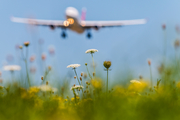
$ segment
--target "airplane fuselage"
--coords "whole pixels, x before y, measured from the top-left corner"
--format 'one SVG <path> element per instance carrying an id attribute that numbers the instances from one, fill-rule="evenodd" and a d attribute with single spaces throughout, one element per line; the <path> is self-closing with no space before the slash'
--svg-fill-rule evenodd
<path id="1" fill-rule="evenodd" d="M 81 22 L 83 22 L 79 20 L 79 14 L 77 10 L 78 9 L 76 9 L 72 7 L 68 7 L 66 10 L 66 12 L 65 12 L 67 20 L 65 22 L 64 20 L 64 25 L 71 30 L 76 32 L 78 33 L 82 33 L 86 30 L 82 27 Z"/>

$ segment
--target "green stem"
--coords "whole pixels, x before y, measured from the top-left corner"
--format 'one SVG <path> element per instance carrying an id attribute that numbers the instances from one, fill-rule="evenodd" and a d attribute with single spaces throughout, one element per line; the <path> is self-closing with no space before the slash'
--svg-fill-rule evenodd
<path id="1" fill-rule="evenodd" d="M 92 77 L 89 72 L 87 65 L 86 64 L 87 71 L 90 78 L 92 79 Z"/>
<path id="2" fill-rule="evenodd" d="M 106 91 L 108 94 L 108 68 L 107 71 L 107 86 Z"/>
<path id="3" fill-rule="evenodd" d="M 79 79 L 77 75 L 77 73 L 75 69 L 74 67 L 74 69 L 75 73 L 79 84 L 80 86 L 80 82 Z"/>
<path id="4" fill-rule="evenodd" d="M 26 70 L 27 76 L 29 87 L 31 86 L 29 77 L 28 70 L 27 60 L 28 56 L 28 48 L 26 48 L 26 56 L 25 60 Z"/>
<path id="5" fill-rule="evenodd" d="M 163 52 L 164 56 L 164 66 L 166 63 L 166 57 L 167 45 L 166 34 L 166 30 L 164 30 L 164 54 Z"/>
<path id="6" fill-rule="evenodd" d="M 11 76 L 12 82 L 14 82 L 13 77 L 13 72 L 15 71 L 11 71 Z"/>
<path id="7" fill-rule="evenodd" d="M 151 66 L 149 66 L 150 70 L 150 74 L 151 84 L 151 88 L 153 88 L 153 84 L 152 77 L 152 73 Z"/>
<path id="8" fill-rule="evenodd" d="M 93 53 L 91 53 L 93 63 L 94 73 L 96 73 L 95 70 L 95 66 L 93 57 Z"/>

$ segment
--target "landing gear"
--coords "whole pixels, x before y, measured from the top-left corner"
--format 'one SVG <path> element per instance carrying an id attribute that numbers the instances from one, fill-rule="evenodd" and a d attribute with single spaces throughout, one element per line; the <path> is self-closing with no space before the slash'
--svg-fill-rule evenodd
<path id="1" fill-rule="evenodd" d="M 61 37 L 64 38 L 68 37 L 67 36 L 66 31 L 65 33 L 65 29 L 62 29 Z"/>
<path id="2" fill-rule="evenodd" d="M 89 39 L 92 37 L 91 33 L 88 33 L 87 36 L 88 40 Z"/>
<path id="3" fill-rule="evenodd" d="M 92 35 L 90 30 L 92 29 L 87 29 L 87 35 L 86 35 L 88 39 L 92 38 Z"/>
<path id="4" fill-rule="evenodd" d="M 63 31 L 61 35 L 62 38 L 66 38 L 67 36 L 65 32 Z"/>

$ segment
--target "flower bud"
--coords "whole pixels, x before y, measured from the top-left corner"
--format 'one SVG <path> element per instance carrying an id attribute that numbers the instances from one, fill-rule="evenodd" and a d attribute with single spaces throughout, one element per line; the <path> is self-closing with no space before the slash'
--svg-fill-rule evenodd
<path id="1" fill-rule="evenodd" d="M 28 41 L 24 42 L 24 46 L 28 47 L 30 43 L 31 42 Z"/>
<path id="2" fill-rule="evenodd" d="M 175 39 L 174 45 L 175 49 L 179 48 L 180 44 L 180 40 L 178 38 L 176 41 Z"/>
<path id="3" fill-rule="evenodd" d="M 162 27 L 163 30 L 167 29 L 166 28 L 166 24 L 163 24 Z"/>
<path id="4" fill-rule="evenodd" d="M 87 66 L 87 63 L 84 64 Z"/>
<path id="5" fill-rule="evenodd" d="M 45 60 L 46 59 L 46 55 L 44 54 L 41 55 L 42 60 Z"/>
<path id="6" fill-rule="evenodd" d="M 44 77 L 42 75 L 41 80 L 44 80 Z"/>
<path id="7" fill-rule="evenodd" d="M 82 81 L 82 77 L 80 77 L 81 82 Z"/>
<path id="8" fill-rule="evenodd" d="M 151 60 L 148 60 L 148 64 L 150 67 L 151 64 Z"/>
<path id="9" fill-rule="evenodd" d="M 48 81 L 46 81 L 46 85 L 48 85 Z"/>
<path id="10" fill-rule="evenodd" d="M 95 76 L 95 72 L 93 72 L 93 76 Z"/>
<path id="11" fill-rule="evenodd" d="M 74 79 L 76 79 L 76 76 L 74 76 Z"/>
<path id="12" fill-rule="evenodd" d="M 20 45 L 19 48 L 20 49 L 22 49 L 24 47 Z"/>
<path id="13" fill-rule="evenodd" d="M 81 76 L 83 76 L 83 72 L 82 71 Z"/>
<path id="14" fill-rule="evenodd" d="M 104 61 L 104 63 L 103 64 L 106 69 L 109 69 L 111 65 L 111 61 Z"/>
<path id="15" fill-rule="evenodd" d="M 48 66 L 48 70 L 50 71 L 52 69 L 51 66 Z"/>

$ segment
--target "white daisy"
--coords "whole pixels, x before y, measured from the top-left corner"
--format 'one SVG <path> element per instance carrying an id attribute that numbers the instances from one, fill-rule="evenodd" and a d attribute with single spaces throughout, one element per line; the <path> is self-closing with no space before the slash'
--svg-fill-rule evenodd
<path id="1" fill-rule="evenodd" d="M 70 67 L 74 69 L 80 66 L 80 64 L 71 64 L 67 66 L 67 68 L 71 68 Z"/>
<path id="2" fill-rule="evenodd" d="M 54 92 L 57 92 L 59 90 L 56 88 L 52 88 L 53 93 Z"/>
<path id="3" fill-rule="evenodd" d="M 81 85 L 77 85 L 70 88 L 72 89 L 69 90 L 77 89 L 81 89 L 85 88 Z"/>
<path id="4" fill-rule="evenodd" d="M 6 65 L 6 67 L 5 65 L 3 69 L 6 71 L 17 71 L 21 70 L 21 67 L 17 65 Z"/>
<path id="5" fill-rule="evenodd" d="M 133 83 L 142 84 L 140 81 L 136 80 L 132 80 L 129 82 Z"/>
<path id="6" fill-rule="evenodd" d="M 99 51 L 96 49 L 89 49 L 84 53 L 91 53 L 91 54 Z"/>
<path id="7" fill-rule="evenodd" d="M 47 92 L 48 91 L 52 91 L 52 87 L 48 85 L 42 85 L 38 87 L 41 91 Z"/>

